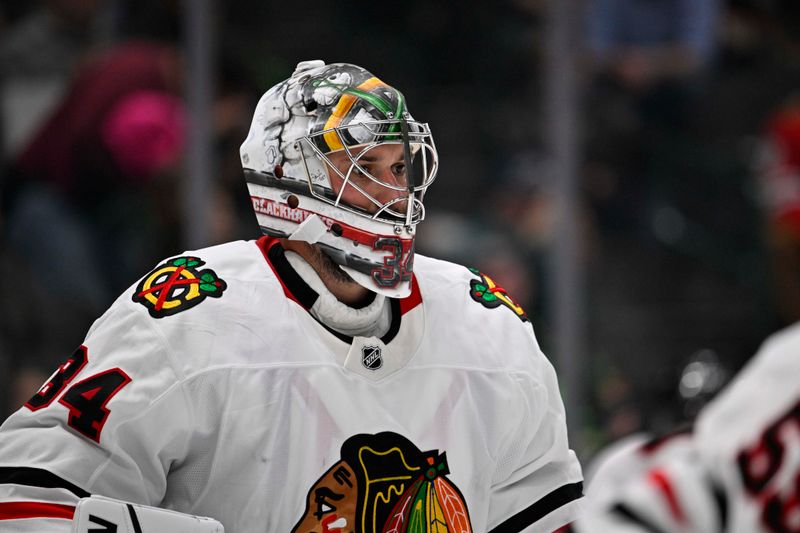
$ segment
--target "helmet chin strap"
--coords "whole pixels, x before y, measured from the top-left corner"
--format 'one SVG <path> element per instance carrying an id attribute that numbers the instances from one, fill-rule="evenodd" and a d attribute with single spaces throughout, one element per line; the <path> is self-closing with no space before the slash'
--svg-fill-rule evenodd
<path id="1" fill-rule="evenodd" d="M 328 230 L 326 225 L 319 216 L 315 214 L 311 214 L 308 218 L 305 219 L 289 237 L 289 240 L 304 241 L 310 244 L 316 243 Z"/>

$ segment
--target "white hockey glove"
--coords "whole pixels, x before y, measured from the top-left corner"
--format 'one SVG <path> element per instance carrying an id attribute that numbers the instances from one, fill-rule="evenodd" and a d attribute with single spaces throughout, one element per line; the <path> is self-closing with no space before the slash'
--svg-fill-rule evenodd
<path id="1" fill-rule="evenodd" d="M 100 496 L 93 496 L 79 500 L 73 519 L 72 533 L 225 533 L 222 524 L 213 519 L 185 514 L 165 509 L 129 503 Z"/>

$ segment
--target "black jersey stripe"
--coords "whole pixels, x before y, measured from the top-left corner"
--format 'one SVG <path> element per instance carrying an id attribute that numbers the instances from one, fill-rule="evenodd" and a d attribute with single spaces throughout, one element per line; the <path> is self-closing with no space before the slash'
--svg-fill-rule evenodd
<path id="1" fill-rule="evenodd" d="M 717 508 L 720 525 L 720 531 L 724 531 L 727 529 L 728 517 L 728 501 L 727 496 L 723 488 L 714 483 L 712 486 L 712 494 Z"/>
<path id="2" fill-rule="evenodd" d="M 527 527 L 564 505 L 583 496 L 583 486 L 582 482 L 579 482 L 565 485 L 556 489 L 539 500 L 527 508 L 508 519 L 494 528 L 488 533 L 517 533 L 522 531 Z"/>
<path id="3" fill-rule="evenodd" d="M 389 298 L 391 309 L 391 320 L 389 329 L 381 339 L 382 342 L 387 345 L 395 338 L 399 331 L 402 318 L 402 314 L 400 306 L 400 300 L 395 298 Z"/>
<path id="4" fill-rule="evenodd" d="M 138 517 L 132 504 L 127 504 L 127 508 L 129 513 L 134 530 L 134 533 L 142 533 L 142 529 L 139 522 Z"/>
<path id="5" fill-rule="evenodd" d="M 46 488 L 62 488 L 68 490 L 80 498 L 89 497 L 90 493 L 54 474 L 46 470 L 42 469 L 26 467 L 0 467 L 0 484 L 12 484 Z"/>
<path id="6" fill-rule="evenodd" d="M 665 531 L 651 522 L 647 519 L 624 504 L 617 504 L 610 510 L 615 514 L 629 522 L 635 524 L 649 533 L 666 533 Z"/>
<path id="7" fill-rule="evenodd" d="M 311 309 L 319 296 L 300 276 L 291 266 L 288 260 L 285 256 L 285 251 L 281 245 L 275 245 L 268 249 L 267 255 L 270 261 L 284 285 L 306 310 Z"/>

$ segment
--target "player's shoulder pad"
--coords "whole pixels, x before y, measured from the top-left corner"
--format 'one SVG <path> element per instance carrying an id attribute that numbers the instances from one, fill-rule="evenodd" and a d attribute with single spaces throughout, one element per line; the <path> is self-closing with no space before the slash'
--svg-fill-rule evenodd
<path id="1" fill-rule="evenodd" d="M 800 359 L 797 355 L 800 350 L 800 322 L 772 334 L 764 341 L 757 352 L 716 397 L 700 411 L 697 423 L 698 439 L 705 453 L 717 455 L 729 454 L 734 457 L 744 448 L 773 430 L 785 420 L 791 420 L 791 413 L 797 409 L 797 377 L 800 373 Z"/>
<path id="2" fill-rule="evenodd" d="M 164 319 L 197 308 L 210 300 L 224 300 L 229 294 L 229 283 L 233 280 L 247 279 L 252 277 L 263 276 L 265 270 L 263 260 L 257 247 L 252 242 L 236 241 L 194 251 L 188 251 L 161 261 L 138 281 L 129 292 L 129 300 L 144 307 L 153 319 Z"/>
<path id="3" fill-rule="evenodd" d="M 487 274 L 476 269 L 445 261 L 431 258 L 417 254 L 415 258 L 415 269 L 425 298 L 425 292 L 435 296 L 448 298 L 455 304 L 465 296 L 468 308 L 470 303 L 490 310 L 496 310 L 504 315 L 508 313 L 525 323 L 529 320 L 524 310 L 500 284 Z"/>
<path id="4" fill-rule="evenodd" d="M 214 519 L 186 514 L 166 509 L 135 504 L 100 496 L 93 496 L 79 500 L 74 513 L 71 533 L 92 533 L 103 532 L 126 533 L 224 533 L 224 526 Z"/>
<path id="5" fill-rule="evenodd" d="M 417 255 L 415 259 L 414 274 L 419 285 L 426 318 L 426 330 L 436 332 L 436 338 L 454 339 L 475 345 L 478 349 L 461 350 L 460 364 L 468 364 L 478 368 L 517 370 L 533 375 L 549 372 L 546 367 L 549 363 L 540 348 L 533 327 L 522 309 L 493 278 L 476 270 L 457 264 Z"/>

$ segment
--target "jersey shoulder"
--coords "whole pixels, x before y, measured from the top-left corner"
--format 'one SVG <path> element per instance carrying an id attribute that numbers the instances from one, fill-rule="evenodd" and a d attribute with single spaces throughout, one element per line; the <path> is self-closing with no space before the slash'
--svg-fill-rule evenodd
<path id="1" fill-rule="evenodd" d="M 106 313 L 92 327 L 88 338 L 113 336 L 125 324 L 136 329 L 142 337 L 162 346 L 186 373 L 218 362 L 211 353 L 220 353 L 226 345 L 233 349 L 259 335 L 262 324 L 286 319 L 287 314 L 282 307 L 287 305 L 281 285 L 264 257 L 261 249 L 256 241 L 236 241 L 207 248 L 185 252 L 160 261 L 122 294 Z"/>
<path id="2" fill-rule="evenodd" d="M 253 290 L 257 288 L 278 296 L 282 294 L 280 282 L 271 269 L 262 249 L 257 241 L 236 241 L 198 250 L 188 251 L 161 261 L 127 290 L 120 299 L 132 302 L 163 324 L 180 321 L 165 320 L 173 316 L 191 317 L 194 321 L 206 319 L 215 320 L 219 318 L 219 311 L 235 307 L 246 306 L 248 298 L 253 296 Z"/>
<path id="3" fill-rule="evenodd" d="M 531 364 L 544 357 L 540 349 L 531 324 L 523 309 L 503 287 L 488 274 L 451 262 L 435 259 L 417 254 L 415 258 L 415 275 L 419 285 L 426 316 L 426 329 L 450 343 L 474 346 L 478 350 L 464 350 L 463 353 L 474 353 L 481 359 L 471 362 L 477 365 L 498 368 L 530 370 Z"/>
<path id="4" fill-rule="evenodd" d="M 459 304 L 459 310 L 479 310 L 479 315 L 490 316 L 485 310 L 506 309 L 501 313 L 490 314 L 508 318 L 507 310 L 511 312 L 511 316 L 524 323 L 528 324 L 529 320 L 524 310 L 502 286 L 489 275 L 477 269 L 446 261 L 418 255 L 415 261 L 415 270 L 421 289 L 430 298 L 445 300 L 450 305 Z M 471 305 L 470 302 L 480 304 L 477 306 Z"/>
<path id="5" fill-rule="evenodd" d="M 208 302 L 216 301 L 218 306 L 222 306 L 242 296 L 237 290 L 242 283 L 269 282 L 271 272 L 256 243 L 252 241 L 236 241 L 198 250 L 190 251 L 162 260 L 126 292 L 122 298 L 133 302 L 144 308 L 153 319 L 160 319 L 186 313 L 196 308 L 204 310 L 209 306 Z"/>
<path id="6" fill-rule="evenodd" d="M 722 454 L 733 455 L 743 446 L 757 440 L 760 434 L 787 417 L 787 413 L 797 412 L 800 408 L 800 382 L 797 378 L 800 373 L 800 358 L 796 357 L 800 349 L 800 324 L 795 324 L 768 337 L 754 356 L 718 396 L 701 411 L 697 424 L 701 445 Z"/>

